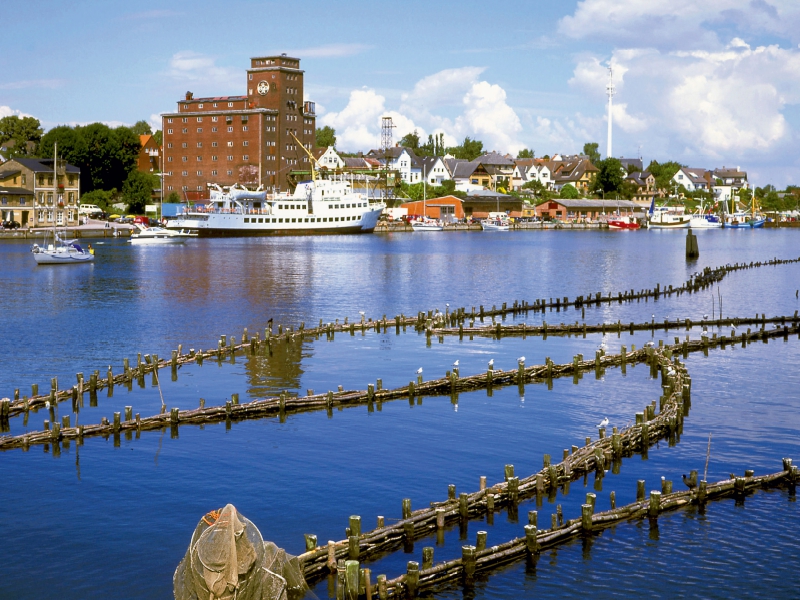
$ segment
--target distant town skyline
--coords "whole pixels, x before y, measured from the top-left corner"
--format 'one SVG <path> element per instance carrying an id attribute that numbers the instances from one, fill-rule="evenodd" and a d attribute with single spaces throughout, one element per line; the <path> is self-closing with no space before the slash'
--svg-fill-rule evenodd
<path id="1" fill-rule="evenodd" d="M 598 142 L 605 157 L 607 66 L 614 66 L 613 155 L 675 161 L 694 167 L 743 167 L 754 186 L 800 184 L 800 4 L 787 0 L 709 0 L 700 4 L 688 1 L 588 0 L 555 3 L 514 1 L 492 7 L 470 0 L 432 4 L 416 1 L 385 7 L 360 1 L 337 5 L 310 0 L 301 6 L 269 2 L 140 2 L 134 6 L 93 1 L 71 4 L 35 0 L 15 7 L 14 34 L 2 40 L 3 74 L 0 84 L 0 115 L 32 115 L 47 129 L 62 124 L 100 122 L 129 125 L 143 118 L 159 129 L 161 113 L 172 112 L 187 90 L 198 96 L 245 94 L 243 74 L 251 57 L 283 52 L 302 60 L 306 98 L 316 102 L 318 126 L 335 127 L 340 151 L 366 151 L 379 145 L 381 115 L 394 117 L 396 140 L 415 129 L 423 137 L 444 131 L 446 143 L 454 145 L 466 136 L 484 141 L 485 149 L 508 153 L 531 147 L 537 155 L 580 152 L 585 142 Z"/>

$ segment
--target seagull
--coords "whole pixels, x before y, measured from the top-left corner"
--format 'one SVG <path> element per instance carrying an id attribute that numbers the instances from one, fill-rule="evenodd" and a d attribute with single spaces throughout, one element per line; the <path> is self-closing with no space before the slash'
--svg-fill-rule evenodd
<path id="1" fill-rule="evenodd" d="M 646 347 L 654 347 L 654 342 L 652 341 L 648 341 L 643 345 Z"/>
<path id="2" fill-rule="evenodd" d="M 525 356 L 522 356 L 518 358 L 518 363 L 524 363 L 525 361 Z"/>
<path id="3" fill-rule="evenodd" d="M 651 318 L 654 319 L 655 315 L 653 314 L 652 313 Z"/>
<path id="4" fill-rule="evenodd" d="M 707 320 L 708 319 L 708 315 L 706 314 L 704 314 L 703 317 L 704 320 Z"/>
<path id="5" fill-rule="evenodd" d="M 51 406 L 49 400 L 47 402 L 46 400 L 45 407 L 49 409 Z"/>
<path id="6" fill-rule="evenodd" d="M 423 370 L 423 368 L 421 367 L 415 372 L 419 375 L 420 374 L 422 374 Z"/>
<path id="7" fill-rule="evenodd" d="M 449 308 L 450 305 L 448 304 L 450 303 L 446 303 L 446 308 Z"/>
<path id="8" fill-rule="evenodd" d="M 607 427 L 609 423 L 609 419 L 607 417 L 603 417 L 605 418 L 599 423 L 597 427 L 599 428 L 603 428 Z"/>
<path id="9" fill-rule="evenodd" d="M 459 365 L 459 360 L 456 360 L 453 364 L 454 367 L 458 367 Z"/>
<path id="10" fill-rule="evenodd" d="M 682 477 L 684 484 L 691 490 L 692 490 L 696 487 L 696 483 L 694 482 L 684 474 L 683 473 Z"/>
<path id="11" fill-rule="evenodd" d="M 493 367 L 494 363 L 494 359 L 490 359 L 490 361 L 488 363 L 489 367 Z"/>

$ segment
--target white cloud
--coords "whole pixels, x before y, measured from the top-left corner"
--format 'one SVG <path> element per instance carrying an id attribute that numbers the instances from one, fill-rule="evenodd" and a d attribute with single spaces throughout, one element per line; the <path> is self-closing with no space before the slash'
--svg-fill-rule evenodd
<path id="1" fill-rule="evenodd" d="M 33 115 L 28 114 L 16 109 L 11 108 L 10 106 L 0 105 L 0 118 L 9 116 L 28 117 L 32 117 Z"/>
<path id="2" fill-rule="evenodd" d="M 240 68 L 221 67 L 216 65 L 216 59 L 210 56 L 190 51 L 179 51 L 170 58 L 167 75 L 178 82 L 195 83 L 200 83 L 209 90 L 216 90 L 220 87 L 236 87 L 241 88 L 243 81 Z"/>
<path id="3" fill-rule="evenodd" d="M 505 90 L 498 85 L 477 80 L 485 70 L 483 66 L 444 70 L 420 79 L 410 91 L 401 94 L 399 108 L 394 110 L 386 106 L 386 98 L 368 87 L 351 92 L 347 106 L 341 111 L 327 113 L 319 119 L 319 123 L 336 128 L 338 146 L 344 150 L 365 150 L 378 146 L 380 134 L 380 117 L 393 116 L 394 139 L 398 140 L 406 134 L 416 131 L 423 141 L 430 134 L 444 133 L 447 145 L 455 145 L 467 136 L 482 140 L 485 146 L 503 152 L 514 151 L 525 146 L 517 137 L 522 129 L 519 118 L 514 110 L 508 104 Z"/>
<path id="4" fill-rule="evenodd" d="M 719 43 L 715 27 L 753 34 L 765 33 L 780 35 L 793 40 L 798 38 L 797 27 L 800 22 L 800 7 L 795 0 L 707 0 L 701 2 L 690 0 L 584 0 L 579 2 L 574 13 L 561 19 L 558 26 L 559 33 L 575 39 L 589 38 L 610 41 L 618 45 L 633 47 L 649 46 L 665 49 L 711 47 Z"/>

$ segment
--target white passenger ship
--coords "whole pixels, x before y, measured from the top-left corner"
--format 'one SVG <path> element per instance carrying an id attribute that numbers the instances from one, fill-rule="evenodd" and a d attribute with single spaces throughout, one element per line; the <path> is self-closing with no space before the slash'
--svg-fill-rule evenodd
<path id="1" fill-rule="evenodd" d="M 353 192 L 350 181 L 339 179 L 317 179 L 299 183 L 293 193 L 268 194 L 262 190 L 253 191 L 234 185 L 226 190 L 216 184 L 212 185 L 210 201 L 204 206 L 185 207 L 178 217 L 169 221 L 167 227 L 172 229 L 196 231 L 200 237 L 230 237 L 282 235 L 371 233 L 375 228 L 379 217 L 385 206 L 382 202 L 371 202 L 366 195 Z"/>

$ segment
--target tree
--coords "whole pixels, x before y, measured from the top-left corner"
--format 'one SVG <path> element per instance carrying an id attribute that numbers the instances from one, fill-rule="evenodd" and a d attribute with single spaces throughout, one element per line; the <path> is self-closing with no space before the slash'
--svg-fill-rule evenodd
<path id="1" fill-rule="evenodd" d="M 143 135 L 152 135 L 152 130 L 148 122 L 144 120 L 137 121 L 130 129 L 133 133 L 138 136 Z"/>
<path id="2" fill-rule="evenodd" d="M 172 190 L 165 200 L 165 202 L 170 203 L 180 203 L 181 199 L 178 193 Z"/>
<path id="3" fill-rule="evenodd" d="M 102 123 L 94 123 L 89 125 L 75 127 L 59 126 L 50 130 L 42 138 L 40 145 L 40 155 L 45 156 L 52 156 L 54 143 L 58 142 L 58 153 L 69 163 L 78 167 L 81 171 L 81 187 L 83 191 L 120 189 L 131 171 L 136 169 L 141 144 L 137 135 L 129 128 L 124 126 L 113 129 Z"/>
<path id="4" fill-rule="evenodd" d="M 138 214 L 144 214 L 146 205 L 151 201 L 153 190 L 158 183 L 156 176 L 136 170 L 132 170 L 123 184 L 122 191 L 123 196 L 128 205 L 128 212 Z"/>
<path id="5" fill-rule="evenodd" d="M 158 146 L 163 146 L 163 134 L 162 130 L 158 130 L 153 134 L 153 138 L 155 142 Z"/>
<path id="6" fill-rule="evenodd" d="M 656 182 L 656 189 L 663 190 L 669 190 L 672 186 L 671 181 L 675 174 L 684 166 L 674 161 L 670 161 L 662 163 L 652 160 L 646 170 L 654 175 Z"/>
<path id="7" fill-rule="evenodd" d="M 517 158 L 520 159 L 526 159 L 530 158 L 531 159 L 535 158 L 535 152 L 534 150 L 525 148 L 526 149 L 521 149 L 518 153 Z"/>
<path id="8" fill-rule="evenodd" d="M 414 131 L 403 136 L 399 142 L 400 147 L 408 148 L 416 151 L 419 147 L 419 136 L 416 128 Z"/>
<path id="9" fill-rule="evenodd" d="M 588 156 L 590 161 L 591 162 L 596 165 L 601 159 L 601 155 L 598 149 L 599 148 L 599 144 L 595 142 L 590 143 L 585 143 L 583 147 L 583 154 Z"/>
<path id="10" fill-rule="evenodd" d="M 14 144 L 10 144 L 6 153 L 7 158 L 26 156 L 35 156 L 43 133 L 39 120 L 29 116 L 21 117 L 13 115 L 0 118 L 0 144 L 5 144 L 11 140 Z"/>
<path id="11" fill-rule="evenodd" d="M 567 199 L 576 199 L 580 198 L 580 193 L 575 186 L 569 184 L 565 184 L 562 188 L 560 192 L 560 198 Z"/>
<path id="12" fill-rule="evenodd" d="M 333 147 L 335 148 L 336 144 L 336 140 L 335 129 L 329 126 L 324 126 L 324 127 L 316 129 L 316 147 L 322 148 Z"/>
<path id="13" fill-rule="evenodd" d="M 623 170 L 620 160 L 615 158 L 611 157 L 599 161 L 596 165 L 599 170 L 594 179 L 592 186 L 592 191 L 597 192 L 618 192 L 622 191 L 623 183 Z"/>
<path id="14" fill-rule="evenodd" d="M 462 144 L 458 146 L 447 148 L 447 152 L 453 155 L 454 157 L 471 161 L 483 154 L 483 143 L 478 140 L 472 140 L 467 136 Z"/>

